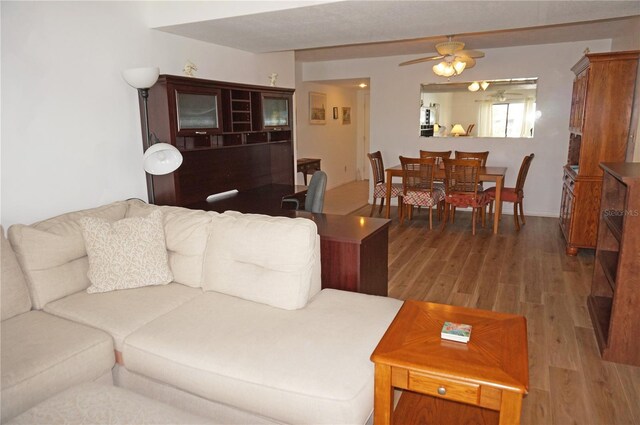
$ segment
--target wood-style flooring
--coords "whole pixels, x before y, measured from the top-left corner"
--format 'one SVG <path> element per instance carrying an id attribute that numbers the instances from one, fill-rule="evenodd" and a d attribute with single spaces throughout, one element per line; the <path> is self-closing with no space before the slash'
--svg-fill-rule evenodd
<path id="1" fill-rule="evenodd" d="M 434 230 L 428 231 L 428 214 L 424 210 L 400 226 L 393 206 L 389 245 L 389 296 L 401 299 L 415 299 L 524 315 L 527 319 L 530 378 L 529 394 L 524 398 L 522 424 L 640 424 L 640 368 L 601 361 L 586 304 L 586 297 L 589 293 L 594 263 L 594 251 L 582 250 L 577 257 L 565 256 L 562 235 L 556 218 L 529 217 L 520 232 L 515 232 L 512 215 L 503 215 L 499 235 L 493 235 L 489 225 L 472 236 L 470 214 L 458 211 L 455 222 L 442 231 L 434 217 Z M 352 214 L 369 216 L 369 206 L 357 210 Z"/>

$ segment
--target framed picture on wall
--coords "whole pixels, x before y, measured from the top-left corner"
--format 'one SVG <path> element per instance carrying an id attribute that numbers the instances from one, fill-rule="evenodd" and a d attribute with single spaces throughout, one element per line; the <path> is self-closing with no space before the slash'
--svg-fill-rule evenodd
<path id="1" fill-rule="evenodd" d="M 326 124 L 326 94 L 317 92 L 309 92 L 309 120 L 310 124 Z"/>
<path id="2" fill-rule="evenodd" d="M 347 124 L 351 124 L 351 107 L 342 107 L 342 123 L 343 125 Z"/>
<path id="3" fill-rule="evenodd" d="M 339 112 L 338 107 L 333 107 L 333 119 L 336 120 L 339 118 Z"/>

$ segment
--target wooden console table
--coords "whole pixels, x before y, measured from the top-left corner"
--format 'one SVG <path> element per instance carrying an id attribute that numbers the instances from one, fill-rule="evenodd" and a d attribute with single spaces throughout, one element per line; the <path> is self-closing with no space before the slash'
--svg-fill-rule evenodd
<path id="1" fill-rule="evenodd" d="M 382 296 L 388 296 L 388 236 L 390 220 L 376 218 L 353 216 L 346 216 L 331 214 L 314 214 L 302 211 L 295 211 L 295 216 L 309 218 L 316 223 L 321 242 L 322 287 L 344 290 Z"/>
<path id="2" fill-rule="evenodd" d="M 304 183 L 306 187 L 307 183 L 307 175 L 315 173 L 315 171 L 321 170 L 320 161 L 322 160 L 314 158 L 301 158 L 297 160 L 297 172 L 303 173 Z"/>
<path id="3" fill-rule="evenodd" d="M 377 218 L 315 213 L 281 209 L 280 203 L 283 196 L 304 194 L 307 188 L 303 186 L 279 185 L 268 185 L 257 188 L 241 191 L 235 196 L 212 202 L 203 201 L 186 206 L 187 208 L 223 212 L 227 210 L 233 210 L 245 213 L 256 213 L 276 216 L 299 217 L 310 219 L 316 223 L 321 244 L 322 287 L 358 292 L 375 295 L 388 296 L 388 236 L 390 220 Z"/>
<path id="4" fill-rule="evenodd" d="M 433 423 L 520 424 L 522 398 L 528 389 L 528 364 L 526 322 L 524 317 L 474 309 L 409 300 L 404 304 L 372 354 L 371 359 L 375 364 L 374 425 L 393 424 Z M 440 339 L 440 332 L 445 321 L 469 324 L 472 328 L 470 340 L 467 344 Z M 404 390 L 397 407 L 393 410 L 394 387 Z"/>

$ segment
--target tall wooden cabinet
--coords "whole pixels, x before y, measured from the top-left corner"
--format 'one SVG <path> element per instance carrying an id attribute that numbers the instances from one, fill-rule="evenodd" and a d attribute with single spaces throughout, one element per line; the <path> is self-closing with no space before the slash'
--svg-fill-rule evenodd
<path id="1" fill-rule="evenodd" d="M 597 340 L 603 359 L 640 366 L 640 340 L 637 335 L 637 329 L 640 322 L 640 237 L 640 163 L 603 163 L 602 201 L 600 211 L 600 223 L 598 233 L 598 240 L 591 292 L 587 302 Z"/>
<path id="2" fill-rule="evenodd" d="M 294 185 L 294 171 L 292 105 L 293 89 L 248 85 L 168 75 L 161 75 L 157 83 L 150 89 L 148 98 L 149 118 L 149 128 L 154 140 L 172 144 L 180 150 L 184 159 L 180 168 L 171 174 L 153 177 L 153 187 L 156 204 L 186 206 L 204 201 L 208 195 L 233 189 L 244 190 L 272 184 Z"/>
<path id="3" fill-rule="evenodd" d="M 560 218 L 560 226 L 565 237 L 567 254 L 576 255 L 579 248 L 595 248 L 598 228 L 598 215 L 602 182 L 602 170 L 599 166 L 599 162 L 620 162 L 631 159 L 633 154 L 634 136 L 637 123 L 637 105 L 634 112 L 634 97 L 636 89 L 640 51 L 586 54 L 572 69 L 576 76 L 574 81 L 569 128 L 570 136 L 567 164 L 564 168 Z"/>

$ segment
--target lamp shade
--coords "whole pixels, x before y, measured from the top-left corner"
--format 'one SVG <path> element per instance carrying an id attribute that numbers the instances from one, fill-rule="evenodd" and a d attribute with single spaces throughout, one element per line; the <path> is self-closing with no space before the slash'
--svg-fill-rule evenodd
<path id="1" fill-rule="evenodd" d="M 480 84 L 477 82 L 473 82 L 468 86 L 468 90 L 472 92 L 475 92 L 479 90 L 480 88 Z"/>
<path id="2" fill-rule="evenodd" d="M 432 67 L 433 71 L 436 75 L 447 77 L 449 77 L 453 76 L 456 72 L 454 68 L 451 64 L 444 61 L 443 61 L 438 64 Z"/>
<path id="3" fill-rule="evenodd" d="M 143 157 L 144 170 L 148 173 L 154 175 L 164 175 L 172 172 L 179 168 L 183 161 L 183 157 L 179 150 L 175 146 L 165 143 L 156 143 L 147 149 Z"/>
<path id="4" fill-rule="evenodd" d="M 465 68 L 466 66 L 466 62 L 455 60 L 452 65 L 455 70 L 457 75 L 461 74 Z"/>
<path id="5" fill-rule="evenodd" d="M 463 135 L 467 133 L 465 131 L 460 124 L 455 124 L 451 131 L 451 135 L 452 134 L 455 136 Z"/>
<path id="6" fill-rule="evenodd" d="M 131 86 L 137 89 L 147 89 L 153 86 L 157 80 L 159 76 L 159 67 L 144 67 L 142 68 L 135 68 L 129 69 L 122 71 L 122 76 L 127 83 Z"/>

